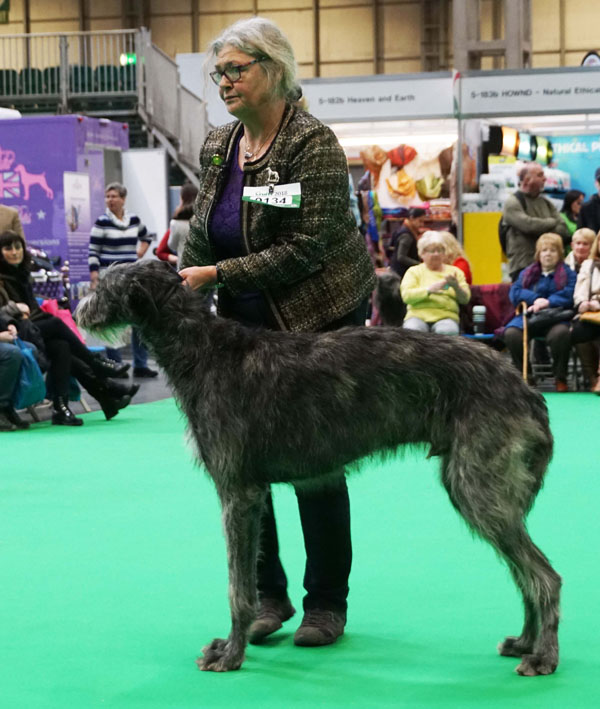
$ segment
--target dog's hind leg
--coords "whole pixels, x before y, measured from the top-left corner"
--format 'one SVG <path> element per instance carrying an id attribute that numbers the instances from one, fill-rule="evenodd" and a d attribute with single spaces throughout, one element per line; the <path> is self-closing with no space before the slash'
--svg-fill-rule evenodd
<path id="1" fill-rule="evenodd" d="M 442 461 L 442 479 L 454 505 L 473 529 L 492 544 L 499 554 L 505 559 L 523 597 L 525 621 L 521 637 L 507 638 L 498 648 L 503 655 L 522 656 L 522 663 L 516 668 L 519 674 L 530 676 L 555 672 L 558 662 L 558 639 L 559 597 L 561 580 L 541 551 L 534 545 L 525 527 L 523 519 L 539 486 L 540 471 L 528 469 L 519 451 L 507 444 L 485 461 L 478 461 L 477 446 L 462 454 L 455 449 Z"/>
<path id="2" fill-rule="evenodd" d="M 257 604 L 256 573 L 260 524 L 267 491 L 265 487 L 242 490 L 219 492 L 222 506 L 222 515 L 227 547 L 229 578 L 229 598 L 232 624 L 230 633 L 227 639 L 216 639 L 202 649 L 203 657 L 197 659 L 198 667 L 203 670 L 221 672 L 238 669 L 243 663 L 249 628 L 255 617 Z"/>
<path id="3" fill-rule="evenodd" d="M 524 527 L 516 533 L 507 530 L 506 538 L 498 540 L 498 548 L 507 561 L 515 579 L 523 593 L 525 608 L 525 624 L 522 635 L 518 638 L 507 637 L 499 647 L 500 654 L 512 656 L 521 654 L 522 660 L 516 671 L 523 676 L 531 676 L 553 673 L 558 664 L 558 639 L 560 576 L 556 573 L 543 553 L 535 546 Z M 539 620 L 539 629 L 532 642 L 532 636 L 538 625 Z"/>

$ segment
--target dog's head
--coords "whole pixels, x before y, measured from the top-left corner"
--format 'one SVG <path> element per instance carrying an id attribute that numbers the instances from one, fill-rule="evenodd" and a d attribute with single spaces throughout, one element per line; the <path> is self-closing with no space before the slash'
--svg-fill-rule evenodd
<path id="1" fill-rule="evenodd" d="M 76 311 L 77 323 L 90 332 L 109 334 L 129 325 L 142 326 L 157 321 L 162 307 L 166 302 L 181 289 L 182 279 L 172 267 L 165 262 L 153 260 L 143 260 L 135 263 L 114 265 L 109 268 L 99 282 L 95 290 L 86 296 L 80 303 Z"/>

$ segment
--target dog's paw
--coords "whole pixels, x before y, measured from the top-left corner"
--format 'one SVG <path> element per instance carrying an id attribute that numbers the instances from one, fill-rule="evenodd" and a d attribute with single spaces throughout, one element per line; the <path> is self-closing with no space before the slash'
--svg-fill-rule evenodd
<path id="1" fill-rule="evenodd" d="M 199 669 L 203 671 L 224 672 L 240 669 L 243 659 L 243 655 L 239 657 L 234 656 L 232 652 L 230 643 L 225 639 L 215 639 L 209 644 L 202 649 L 203 656 L 196 659 L 196 663 Z"/>
<path id="2" fill-rule="evenodd" d="M 526 654 L 528 655 L 523 655 L 522 660 L 515 670 L 519 675 L 531 677 L 531 676 L 546 675 L 552 674 L 556 669 L 558 662 L 557 658 L 532 654 Z"/>
<path id="3" fill-rule="evenodd" d="M 522 638 L 520 637 L 509 636 L 502 642 L 498 644 L 497 648 L 500 655 L 512 657 L 521 657 L 532 652 L 533 648 L 532 644 L 524 642 Z"/>

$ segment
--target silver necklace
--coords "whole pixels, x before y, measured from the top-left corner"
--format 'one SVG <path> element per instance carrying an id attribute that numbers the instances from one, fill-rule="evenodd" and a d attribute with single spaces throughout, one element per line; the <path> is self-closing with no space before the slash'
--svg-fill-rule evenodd
<path id="1" fill-rule="evenodd" d="M 253 152 L 248 149 L 248 143 L 246 135 L 244 135 L 244 139 L 246 147 L 244 151 L 244 160 L 246 161 L 250 160 L 255 157 L 258 157 L 262 149 L 277 130 L 279 123 L 273 129 L 267 136 L 266 138 Z"/>

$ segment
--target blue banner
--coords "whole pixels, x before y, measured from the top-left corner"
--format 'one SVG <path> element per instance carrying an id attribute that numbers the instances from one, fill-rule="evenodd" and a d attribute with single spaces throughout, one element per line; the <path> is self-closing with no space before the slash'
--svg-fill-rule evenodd
<path id="1" fill-rule="evenodd" d="M 571 189 L 577 189 L 585 193 L 587 199 L 597 191 L 595 186 L 594 173 L 600 165 L 600 135 L 581 135 L 577 136 L 559 136 L 549 137 L 554 150 L 553 165 L 571 174 Z"/>

